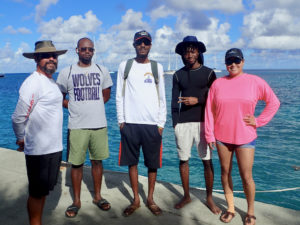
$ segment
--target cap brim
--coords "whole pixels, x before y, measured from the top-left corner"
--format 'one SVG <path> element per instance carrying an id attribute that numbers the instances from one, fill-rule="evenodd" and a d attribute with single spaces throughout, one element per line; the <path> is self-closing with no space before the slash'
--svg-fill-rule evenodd
<path id="1" fill-rule="evenodd" d="M 185 46 L 186 46 L 190 44 L 195 44 L 198 48 L 201 53 L 202 53 L 206 52 L 206 48 L 204 44 L 201 42 L 181 42 L 178 44 L 177 45 L 175 49 L 175 53 L 180 54 L 178 55 L 183 55 L 183 53 Z"/>
<path id="2" fill-rule="evenodd" d="M 144 39 L 144 38 L 150 40 L 152 42 L 151 38 L 150 38 L 146 36 L 141 36 L 143 37 L 139 37 L 134 40 L 135 43 L 137 40 Z"/>
<path id="3" fill-rule="evenodd" d="M 231 55 L 227 55 L 225 58 L 225 60 L 226 60 L 230 58 L 238 58 L 242 60 L 243 60 L 243 57 L 239 55 L 233 55 L 235 54 Z"/>
<path id="4" fill-rule="evenodd" d="M 58 56 L 66 53 L 68 51 L 66 50 L 56 50 L 58 51 L 53 51 L 39 52 L 23 53 L 23 56 L 30 59 L 34 59 L 35 57 L 35 55 L 46 53 L 54 53 Z"/>

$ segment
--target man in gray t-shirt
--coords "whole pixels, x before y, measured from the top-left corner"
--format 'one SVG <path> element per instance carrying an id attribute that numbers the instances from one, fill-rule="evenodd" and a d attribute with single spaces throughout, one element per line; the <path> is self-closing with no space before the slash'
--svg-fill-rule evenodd
<path id="1" fill-rule="evenodd" d="M 58 75 L 57 82 L 64 96 L 63 106 L 69 110 L 69 121 L 68 125 L 69 131 L 69 157 L 68 161 L 72 164 L 71 174 L 73 189 L 73 203 L 67 209 L 65 213 L 67 217 L 71 218 L 76 216 L 81 206 L 80 195 L 80 191 L 83 172 L 83 165 L 85 161 L 86 151 L 88 148 L 92 167 L 92 172 L 94 184 L 94 196 L 93 203 L 103 210 L 109 210 L 111 206 L 108 201 L 101 197 L 100 191 L 101 191 L 102 176 L 103 172 L 102 160 L 108 158 L 109 154 L 108 145 L 107 128 L 107 124 L 104 104 L 110 99 L 110 88 L 113 84 L 109 72 L 105 67 L 94 64 L 91 62 L 94 52 L 94 44 L 89 38 L 83 38 L 78 41 L 76 51 L 79 57 L 79 62 L 64 69 Z M 69 98 L 65 98 L 68 94 Z"/>

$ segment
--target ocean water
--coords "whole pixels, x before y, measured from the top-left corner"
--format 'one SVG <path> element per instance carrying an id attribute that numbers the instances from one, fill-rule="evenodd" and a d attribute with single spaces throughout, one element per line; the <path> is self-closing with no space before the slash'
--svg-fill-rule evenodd
<path id="1" fill-rule="evenodd" d="M 300 171 L 293 170 L 292 165 L 300 166 L 300 115 L 299 111 L 300 107 L 300 70 L 246 70 L 245 72 L 258 75 L 265 79 L 273 89 L 280 100 L 281 106 L 279 110 L 273 119 L 267 126 L 259 128 L 253 173 L 256 184 L 256 200 L 259 201 L 293 209 L 300 210 Z M 18 91 L 20 86 L 29 73 L 20 73 L 18 74 L 6 74 L 4 78 L 0 78 L 0 147 L 16 149 L 15 139 L 11 125 L 11 117 L 18 99 Z M 172 126 L 170 111 L 170 105 L 172 82 L 172 75 L 165 75 L 166 95 L 168 107 L 167 121 L 163 135 L 163 167 L 158 170 L 158 180 L 179 184 L 181 183 L 178 167 L 178 160 L 175 143 L 174 132 Z M 119 167 L 117 163 L 120 137 L 116 116 L 115 99 L 115 93 L 116 87 L 112 86 L 111 100 L 106 104 L 106 111 L 108 123 L 110 158 L 104 161 L 104 167 L 108 170 L 127 172 L 127 167 Z M 205 188 L 202 161 L 198 158 L 195 147 L 192 152 L 192 157 L 190 160 L 190 185 L 194 187 Z M 215 171 L 215 175 L 214 190 L 222 190 L 222 186 L 220 180 L 220 169 L 217 152 L 213 151 L 213 160 Z M 236 160 L 234 158 L 233 172 L 234 190 L 238 191 L 242 191 L 242 185 L 238 171 Z M 66 155 L 67 118 L 68 114 L 64 109 L 64 160 Z M 143 164 L 143 158 L 141 154 L 139 169 L 139 174 L 147 176 L 147 170 Z M 264 103 L 259 102 L 257 106 L 256 115 L 260 113 L 264 107 Z M 116 81 L 116 73 L 111 75 L 115 85 Z M 235 193 L 235 196 L 244 197 L 244 193 Z M 225 74 L 224 71 L 217 76 L 219 77 Z M 88 157 L 85 164 L 89 165 Z M 57 74 L 53 77 L 56 79 Z"/>

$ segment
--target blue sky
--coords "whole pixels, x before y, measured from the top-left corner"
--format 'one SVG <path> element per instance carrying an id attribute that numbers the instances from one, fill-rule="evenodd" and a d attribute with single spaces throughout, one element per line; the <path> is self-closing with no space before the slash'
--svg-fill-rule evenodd
<path id="1" fill-rule="evenodd" d="M 125 1 L 117 0 L 100 1 L 94 0 L 76 1 L 68 0 L 0 0 L 0 72 L 33 72 L 35 65 L 33 61 L 23 57 L 21 53 L 33 51 L 35 40 L 51 39 L 58 49 L 68 49 L 68 53 L 59 57 L 59 66 L 58 70 L 77 61 L 75 50 L 77 39 L 86 36 L 95 41 L 97 53 L 93 60 L 97 63 L 104 64 L 111 71 L 116 70 L 121 61 L 135 56 L 135 52 L 132 46 L 134 32 L 145 29 L 151 33 L 153 41 L 150 57 L 160 62 L 167 70 L 170 56 L 171 70 L 181 67 L 181 58 L 174 53 L 176 45 L 187 35 L 194 35 L 207 46 L 207 51 L 204 55 L 206 65 L 224 70 L 224 54 L 228 48 L 237 47 L 243 50 L 246 62 L 244 68 L 253 69 L 299 69 L 300 53 L 300 0 L 294 0 L 156 0 L 129 0 Z"/>

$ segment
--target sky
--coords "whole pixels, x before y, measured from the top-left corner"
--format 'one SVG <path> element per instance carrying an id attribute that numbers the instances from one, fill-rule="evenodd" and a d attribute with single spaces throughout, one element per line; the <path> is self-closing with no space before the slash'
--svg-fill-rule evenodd
<path id="1" fill-rule="evenodd" d="M 181 57 L 175 53 L 175 47 L 187 35 L 195 36 L 206 45 L 207 50 L 204 54 L 204 64 L 210 67 L 225 70 L 224 57 L 226 50 L 235 47 L 242 49 L 245 59 L 245 69 L 300 69 L 300 0 L 156 0 L 86 0 L 82 1 L 66 0 L 0 0 L 0 73 L 32 72 L 35 68 L 34 61 L 23 57 L 22 52 L 34 52 L 34 43 L 39 40 L 52 40 L 57 49 L 68 49 L 67 54 L 60 56 L 58 71 L 63 68 L 79 61 L 75 51 L 78 38 L 87 37 L 94 41 L 96 52 L 93 59 L 95 63 L 104 65 L 111 71 L 116 71 L 120 63 L 124 60 L 135 57 L 135 51 L 132 45 L 134 35 L 137 31 L 146 30 L 152 35 L 153 41 L 149 57 L 161 63 L 165 69 L 178 69 L 182 66 Z"/>

